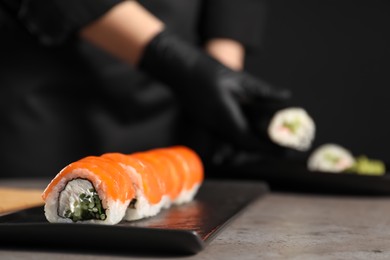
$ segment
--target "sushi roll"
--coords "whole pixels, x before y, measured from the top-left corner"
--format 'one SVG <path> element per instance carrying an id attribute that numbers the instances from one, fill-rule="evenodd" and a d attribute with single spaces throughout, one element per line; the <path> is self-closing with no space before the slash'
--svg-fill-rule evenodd
<path id="1" fill-rule="evenodd" d="M 277 111 L 272 118 L 268 126 L 268 134 L 270 139 L 275 143 L 282 146 L 294 149 L 300 151 L 305 151 L 310 148 L 315 135 L 315 126 L 314 122 L 307 112 L 303 108 L 297 107 L 289 107 Z"/>
<path id="2" fill-rule="evenodd" d="M 68 165 L 61 170 L 48 185 L 42 195 L 45 202 L 45 216 L 49 222 L 66 223 L 76 222 L 81 223 L 109 224 L 116 224 L 123 220 L 130 221 L 156 215 L 164 208 L 168 208 L 172 205 L 178 205 L 191 201 L 196 194 L 204 179 L 203 165 L 199 156 L 190 148 L 183 146 L 172 146 L 174 147 L 160 148 L 131 154 L 111 153 L 106 153 L 100 156 L 88 156 Z"/>
<path id="3" fill-rule="evenodd" d="M 351 168 L 355 163 L 355 159 L 351 152 L 345 148 L 339 145 L 330 143 L 331 144 L 324 144 L 319 147 L 310 155 L 308 159 L 307 166 L 310 171 L 317 171 L 339 173 Z"/>
<path id="4" fill-rule="evenodd" d="M 113 161 L 94 156 L 89 156 L 68 165 L 59 172 L 46 188 L 42 196 L 45 203 L 44 209 L 46 218 L 50 222 L 64 223 L 77 222 L 103 224 L 115 224 L 121 221 L 125 214 L 130 202 L 135 197 L 135 191 L 131 179 L 125 172 L 120 165 Z"/>

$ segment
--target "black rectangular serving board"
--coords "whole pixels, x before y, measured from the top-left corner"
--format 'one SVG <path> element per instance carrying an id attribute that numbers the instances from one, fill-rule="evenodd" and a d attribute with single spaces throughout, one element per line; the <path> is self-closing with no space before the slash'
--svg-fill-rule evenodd
<path id="1" fill-rule="evenodd" d="M 0 216 L 0 248 L 18 248 L 59 250 L 68 252 L 72 250 L 102 251 L 138 254 L 156 254 L 160 253 L 181 254 L 194 254 L 204 249 L 215 236 L 239 213 L 243 211 L 245 207 L 268 191 L 268 185 L 259 181 L 238 181 L 206 180 L 201 187 L 195 198 L 192 202 L 162 210 L 158 215 L 137 221 L 128 222 L 124 221 L 116 225 L 104 225 L 71 223 L 67 224 L 50 223 L 45 219 L 43 207 L 36 207 Z"/>
<path id="2" fill-rule="evenodd" d="M 388 172 L 381 176 L 369 175 L 364 175 L 353 173 L 334 173 L 315 171 L 309 171 L 304 160 L 269 159 L 263 160 L 254 160 L 240 164 L 230 164 L 225 166 L 215 167 L 211 167 L 207 170 L 213 173 L 212 179 L 219 179 L 259 180 L 268 183 L 270 189 L 274 191 L 286 191 L 318 193 L 324 193 L 352 195 L 386 195 L 390 195 L 390 173 Z M 389 169 L 388 163 L 385 169 Z"/>

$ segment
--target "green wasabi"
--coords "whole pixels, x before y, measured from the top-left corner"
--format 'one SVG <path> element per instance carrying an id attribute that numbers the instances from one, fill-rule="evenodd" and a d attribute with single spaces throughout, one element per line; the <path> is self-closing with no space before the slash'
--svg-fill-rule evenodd
<path id="1" fill-rule="evenodd" d="M 358 157 L 357 157 L 355 162 L 350 168 L 346 169 L 346 171 L 345 172 L 361 174 L 362 175 L 371 175 L 378 176 L 383 175 L 386 173 L 386 169 L 385 165 L 382 161 L 378 160 L 370 159 L 363 155 Z"/>

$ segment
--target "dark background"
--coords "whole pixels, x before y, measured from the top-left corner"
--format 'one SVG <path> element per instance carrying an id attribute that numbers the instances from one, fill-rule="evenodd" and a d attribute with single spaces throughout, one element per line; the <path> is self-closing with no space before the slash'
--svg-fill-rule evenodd
<path id="1" fill-rule="evenodd" d="M 364 154 L 370 157 L 390 161 L 390 104 L 389 99 L 390 75 L 390 36 L 390 1 L 371 0 L 367 1 L 313 1 L 269 0 L 267 20 L 264 30 L 264 39 L 262 51 L 247 59 L 247 70 L 277 85 L 287 87 L 293 90 L 293 102 L 306 108 L 316 122 L 317 132 L 313 148 L 321 144 L 330 142 L 337 143 L 349 149 L 356 155 Z"/>

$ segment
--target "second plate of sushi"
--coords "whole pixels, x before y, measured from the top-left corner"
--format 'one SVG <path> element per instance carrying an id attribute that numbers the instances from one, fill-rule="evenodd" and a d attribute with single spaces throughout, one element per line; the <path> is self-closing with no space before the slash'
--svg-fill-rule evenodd
<path id="1" fill-rule="evenodd" d="M 363 155 L 356 155 L 345 147 L 335 143 L 326 143 L 314 148 L 313 143 L 317 129 L 314 118 L 301 106 L 290 106 L 284 107 L 277 103 L 260 104 L 248 107 L 246 112 L 259 139 L 259 148 L 248 151 L 243 151 L 225 143 L 215 145 L 213 158 L 206 165 L 208 176 L 214 178 L 253 179 L 266 181 L 272 189 L 292 190 L 302 192 L 316 192 L 356 194 L 381 194 L 390 195 L 390 176 L 386 162 Z"/>
<path id="2" fill-rule="evenodd" d="M 331 143 L 321 145 L 307 156 L 298 156 L 287 158 L 279 157 L 266 157 L 248 153 L 237 153 L 224 163 L 217 166 L 213 165 L 207 165 L 208 171 L 213 173 L 212 178 L 222 178 L 243 179 L 262 180 L 267 182 L 272 190 L 325 193 L 351 194 L 358 195 L 390 195 L 390 176 L 388 163 L 362 155 L 356 156 L 347 149 L 337 144 Z"/>

